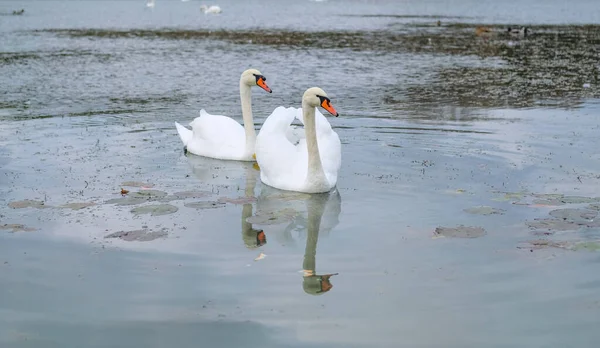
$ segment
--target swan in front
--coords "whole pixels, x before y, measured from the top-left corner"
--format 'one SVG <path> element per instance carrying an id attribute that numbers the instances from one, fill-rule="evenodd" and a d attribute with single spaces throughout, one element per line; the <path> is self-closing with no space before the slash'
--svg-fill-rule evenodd
<path id="1" fill-rule="evenodd" d="M 321 88 L 315 87 L 307 89 L 302 98 L 302 109 L 278 107 L 273 112 L 264 122 L 256 141 L 256 159 L 261 171 L 261 180 L 264 184 L 283 190 L 310 193 L 321 193 L 330 191 L 336 185 L 338 174 L 341 164 L 341 144 L 338 134 L 333 130 L 325 117 L 316 109 L 319 105 L 335 117 L 339 116 L 327 95 Z M 296 118 L 304 124 L 304 137 L 297 137 L 292 134 L 289 127 Z"/>
<path id="2" fill-rule="evenodd" d="M 196 118 L 189 124 L 192 129 L 190 130 L 175 121 L 178 133 L 187 151 L 196 155 L 218 159 L 229 160 L 250 161 L 254 160 L 256 136 L 252 112 L 251 99 L 251 87 L 258 86 L 269 93 L 273 93 L 266 83 L 266 78 L 257 69 L 248 69 L 241 74 L 240 81 L 240 95 L 242 111 L 243 125 L 227 116 L 208 114 L 204 109 L 200 110 L 200 116 Z"/>

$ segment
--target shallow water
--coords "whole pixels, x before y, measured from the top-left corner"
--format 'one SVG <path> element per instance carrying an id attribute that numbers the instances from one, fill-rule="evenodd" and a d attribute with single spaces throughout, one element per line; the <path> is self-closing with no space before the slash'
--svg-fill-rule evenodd
<path id="1" fill-rule="evenodd" d="M 600 13 L 594 1 L 502 1 L 219 1 L 223 14 L 209 17 L 199 12 L 199 2 L 158 1 L 152 11 L 141 1 L 5 1 L 0 3 L 0 344 L 4 347 L 137 347 L 177 345 L 183 347 L 421 347 L 596 346 L 600 314 L 599 227 L 595 219 L 600 206 L 600 155 L 596 147 L 600 108 L 597 81 L 600 27 L 591 25 Z M 336 191 L 322 195 L 291 194 L 263 186 L 254 165 L 212 160 L 184 154 L 172 121 L 187 123 L 201 110 L 240 117 L 237 83 L 242 70 L 253 66 L 266 75 L 273 95 L 254 90 L 253 106 L 258 128 L 276 105 L 297 105 L 305 88 L 316 85 L 326 90 L 341 116 L 329 119 L 343 142 L 343 162 Z M 531 25 L 534 35 L 524 40 L 504 36 L 506 25 Z M 484 24 L 500 33 L 490 41 L 474 36 L 475 26 Z M 22 7 L 24 15 L 9 15 Z"/>

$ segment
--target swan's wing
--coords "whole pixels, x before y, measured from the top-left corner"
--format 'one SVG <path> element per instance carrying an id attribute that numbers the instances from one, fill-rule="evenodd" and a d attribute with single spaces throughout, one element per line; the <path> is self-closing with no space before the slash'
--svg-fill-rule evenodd
<path id="1" fill-rule="evenodd" d="M 190 123 L 193 133 L 193 137 L 187 146 L 189 151 L 195 154 L 209 157 L 227 159 L 237 159 L 244 154 L 245 146 L 245 134 L 243 126 L 236 121 L 226 116 L 208 114 L 203 108 L 200 112 L 200 116 L 195 119 Z"/>
<path id="2" fill-rule="evenodd" d="M 302 148 L 306 153 L 306 147 L 297 146 L 291 141 L 298 139 L 293 131 L 289 131 L 290 125 L 296 117 L 296 108 L 290 108 L 278 107 L 273 112 L 265 121 L 258 136 L 255 149 L 257 161 L 261 169 L 261 180 L 268 185 L 279 187 L 291 185 L 299 185 L 303 183 L 306 176 L 307 166 L 307 162 L 302 155 Z"/>

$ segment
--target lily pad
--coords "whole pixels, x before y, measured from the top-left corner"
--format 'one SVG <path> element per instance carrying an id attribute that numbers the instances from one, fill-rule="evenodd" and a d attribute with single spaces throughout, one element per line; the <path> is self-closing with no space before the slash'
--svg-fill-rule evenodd
<path id="1" fill-rule="evenodd" d="M 44 208 L 50 208 L 50 206 L 44 205 L 46 204 L 42 201 L 28 200 L 26 198 L 26 200 L 10 202 L 8 205 L 9 207 L 14 209 L 31 208 L 43 209 Z"/>
<path id="2" fill-rule="evenodd" d="M 565 203 L 569 204 L 588 203 L 598 202 L 599 201 L 595 198 L 578 196 L 566 196 L 560 199 L 560 200 Z"/>
<path id="3" fill-rule="evenodd" d="M 150 183 L 147 183 L 135 181 L 126 181 L 121 184 L 121 186 L 136 187 L 146 187 L 150 188 L 155 186 L 154 185 Z"/>
<path id="4" fill-rule="evenodd" d="M 550 198 L 548 199 L 537 199 L 533 200 L 533 204 L 539 205 L 550 206 L 560 206 L 565 204 L 564 202 L 559 199 L 556 199 Z"/>
<path id="5" fill-rule="evenodd" d="M 434 232 L 437 237 L 460 238 L 477 238 L 485 235 L 486 231 L 482 227 L 478 227 L 466 226 L 461 225 L 457 227 L 437 227 Z"/>
<path id="6" fill-rule="evenodd" d="M 216 208 L 225 207 L 226 205 L 227 204 L 221 202 L 207 201 L 199 201 L 201 202 L 197 202 L 185 203 L 184 206 L 189 208 L 200 209 L 212 209 Z"/>
<path id="7" fill-rule="evenodd" d="M 147 202 L 158 201 L 167 196 L 167 192 L 156 190 L 143 190 L 131 193 L 124 197 L 117 198 L 106 201 L 107 204 L 113 204 L 121 206 L 132 205 L 136 205 L 141 204 Z"/>
<path id="8" fill-rule="evenodd" d="M 251 224 L 266 225 L 275 225 L 285 223 L 292 221 L 297 214 L 297 212 L 292 209 L 287 208 L 278 211 L 265 213 L 266 212 L 258 212 L 253 216 L 246 218 L 246 222 Z"/>
<path id="9" fill-rule="evenodd" d="M 242 197 L 234 198 L 222 197 L 218 199 L 218 202 L 224 203 L 239 204 L 248 204 L 256 201 L 256 197 Z"/>
<path id="10" fill-rule="evenodd" d="M 555 219 L 538 219 L 533 221 L 527 221 L 526 225 L 533 229 L 540 229 L 554 231 L 568 231 L 580 229 L 581 225 L 575 222 Z"/>
<path id="11" fill-rule="evenodd" d="M 578 242 L 573 245 L 570 249 L 576 251 L 582 250 L 589 251 L 600 251 L 600 241 L 587 241 L 585 242 Z"/>
<path id="12" fill-rule="evenodd" d="M 183 191 L 181 192 L 177 192 L 170 196 L 168 197 L 173 197 L 176 199 L 200 198 L 202 198 L 211 195 L 212 193 L 208 191 Z"/>
<path id="13" fill-rule="evenodd" d="M 498 201 L 518 201 L 522 199 L 522 198 L 526 196 L 526 193 L 518 192 L 510 193 L 512 192 L 507 192 L 502 196 L 496 197 L 491 200 Z"/>
<path id="14" fill-rule="evenodd" d="M 596 203 L 597 204 L 590 204 L 588 207 L 587 205 L 587 209 L 593 210 L 600 211 L 600 204 Z"/>
<path id="15" fill-rule="evenodd" d="M 150 241 L 161 238 L 165 238 L 169 235 L 167 229 L 163 229 L 158 231 L 150 231 L 146 229 L 137 230 L 129 231 L 121 231 L 110 234 L 103 238 L 117 238 L 121 239 L 125 241 Z"/>
<path id="16" fill-rule="evenodd" d="M 20 232 L 29 232 L 34 231 L 37 229 L 26 227 L 25 225 L 19 224 L 2 224 L 4 225 L 0 225 L 0 230 L 12 230 L 9 232 L 13 233 Z"/>
<path id="17" fill-rule="evenodd" d="M 592 220 L 598 215 L 598 211 L 593 210 L 579 209 L 558 209 L 550 211 L 549 215 L 562 220 L 584 224 L 586 224 Z"/>
<path id="18" fill-rule="evenodd" d="M 157 205 L 148 205 L 135 208 L 130 211 L 136 215 L 145 214 L 149 214 L 152 216 L 157 216 L 171 214 L 177 212 L 178 208 L 172 205 L 168 204 L 161 204 Z"/>
<path id="19" fill-rule="evenodd" d="M 478 207 L 467 208 L 469 209 L 464 209 L 465 212 L 472 214 L 485 215 L 489 215 L 496 214 L 503 215 L 505 211 L 504 209 L 495 208 L 488 206 L 476 206 Z"/>
<path id="20" fill-rule="evenodd" d="M 59 206 L 62 208 L 66 208 L 74 210 L 78 210 L 93 206 L 97 205 L 96 204 L 91 202 L 81 202 L 77 203 L 71 203 Z"/>

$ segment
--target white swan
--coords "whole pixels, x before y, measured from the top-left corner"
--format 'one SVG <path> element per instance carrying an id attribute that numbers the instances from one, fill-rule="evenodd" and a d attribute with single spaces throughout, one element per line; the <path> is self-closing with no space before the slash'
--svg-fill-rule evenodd
<path id="1" fill-rule="evenodd" d="M 155 0 L 147 0 L 146 5 L 146 6 L 150 8 L 154 8 L 155 6 Z"/>
<path id="2" fill-rule="evenodd" d="M 200 10 L 204 12 L 206 14 L 218 14 L 222 12 L 221 8 L 217 5 L 205 6 L 207 5 L 201 5 Z"/>
<path id="3" fill-rule="evenodd" d="M 321 88 L 314 87 L 307 89 L 302 98 L 302 109 L 278 107 L 265 121 L 257 138 L 256 145 L 256 159 L 261 169 L 261 181 L 267 185 L 284 190 L 311 193 L 329 192 L 336 185 L 338 173 L 341 163 L 341 143 L 339 137 L 326 119 L 315 107 L 320 106 L 333 115 L 338 116 L 325 92 Z M 296 138 L 289 132 L 289 126 L 297 118 L 304 124 L 305 138 Z"/>
<path id="4" fill-rule="evenodd" d="M 266 79 L 257 69 L 248 69 L 241 74 L 240 81 L 240 92 L 243 122 L 243 127 L 237 121 L 225 116 L 208 114 L 203 108 L 200 112 L 200 117 L 195 118 L 190 124 L 192 131 L 175 122 L 178 133 L 184 145 L 188 151 L 196 155 L 219 159 L 230 160 L 253 161 L 256 138 L 256 133 L 253 120 L 251 102 L 251 86 L 258 86 L 271 94 L 272 90 L 266 85 Z"/>

